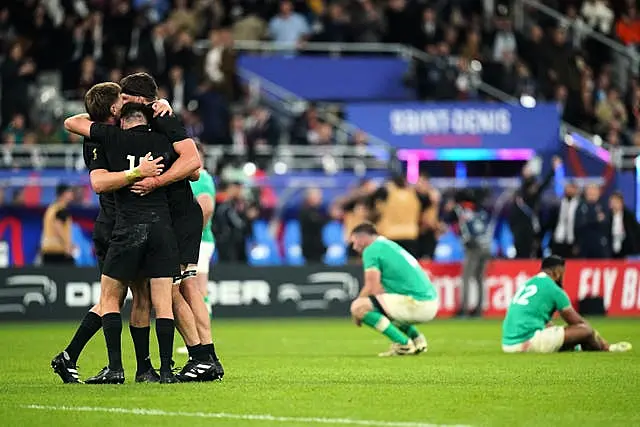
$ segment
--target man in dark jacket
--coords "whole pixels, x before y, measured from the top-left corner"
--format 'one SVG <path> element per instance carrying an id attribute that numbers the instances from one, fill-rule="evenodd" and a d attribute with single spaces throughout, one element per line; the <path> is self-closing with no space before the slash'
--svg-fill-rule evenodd
<path id="1" fill-rule="evenodd" d="M 307 192 L 304 204 L 300 211 L 299 216 L 302 240 L 302 252 L 307 262 L 316 263 L 322 262 L 326 249 L 322 239 L 322 230 L 328 221 L 328 217 L 322 210 L 322 191 L 316 188 L 310 188 Z"/>
<path id="2" fill-rule="evenodd" d="M 531 173 L 527 165 L 523 171 L 523 176 L 522 185 L 515 198 L 514 206 L 512 207 L 509 219 L 510 228 L 514 237 L 514 244 L 516 251 L 516 258 L 524 259 L 537 257 L 540 247 L 540 234 L 541 230 L 539 216 L 539 202 L 542 194 L 553 178 L 555 170 L 563 164 L 559 157 L 554 157 L 553 162 L 553 167 L 540 183 L 536 175 Z"/>
<path id="3" fill-rule="evenodd" d="M 246 250 L 246 239 L 251 235 L 252 225 L 252 220 L 256 218 L 257 214 L 257 209 L 247 204 L 242 195 L 243 188 L 241 183 L 230 183 L 226 189 L 227 199 L 216 208 L 213 220 L 213 228 L 218 248 L 219 256 L 221 262 L 238 262 L 243 263 L 247 261 Z"/>
<path id="4" fill-rule="evenodd" d="M 615 258 L 625 258 L 640 253 L 640 226 L 633 213 L 629 209 L 625 207 L 623 195 L 619 192 L 614 192 L 609 199 L 609 205 L 611 212 L 607 222 L 608 238 L 611 254 Z"/>
<path id="5" fill-rule="evenodd" d="M 578 254 L 580 258 L 590 258 L 595 259 L 602 258 L 606 258 L 610 256 L 609 243 L 607 226 L 608 222 L 604 207 L 600 202 L 601 191 L 599 185 L 589 185 L 585 190 L 584 200 L 580 204 L 576 212 L 575 229 L 576 242 L 578 247 Z"/>

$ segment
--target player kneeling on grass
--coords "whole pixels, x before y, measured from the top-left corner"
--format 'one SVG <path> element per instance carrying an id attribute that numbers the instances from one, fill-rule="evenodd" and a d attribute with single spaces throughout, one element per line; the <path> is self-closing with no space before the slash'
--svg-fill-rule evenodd
<path id="1" fill-rule="evenodd" d="M 571 351 L 578 348 L 584 351 L 601 351 L 620 352 L 629 351 L 632 346 L 627 342 L 609 344 L 593 329 L 591 325 L 574 310 L 565 291 L 561 288 L 565 270 L 565 260 L 557 256 L 550 256 L 542 261 L 541 272 L 527 281 L 516 293 L 509 307 L 503 324 L 502 337 L 502 348 L 505 353 L 519 353 L 523 352 L 542 353 L 551 353 L 561 351 Z M 566 322 L 566 326 L 554 326 L 550 322 L 556 310 Z"/>
<path id="2" fill-rule="evenodd" d="M 393 341 L 390 351 L 380 354 L 380 356 L 388 356 L 416 354 L 427 350 L 427 341 L 413 324 L 428 322 L 436 316 L 438 309 L 438 296 L 435 288 L 415 258 L 397 244 L 379 235 L 372 224 L 364 223 L 354 227 L 350 237 L 354 250 L 362 254 L 364 267 L 365 283 L 358 298 L 351 303 L 351 313 L 358 327 L 363 323 L 379 331 Z"/>

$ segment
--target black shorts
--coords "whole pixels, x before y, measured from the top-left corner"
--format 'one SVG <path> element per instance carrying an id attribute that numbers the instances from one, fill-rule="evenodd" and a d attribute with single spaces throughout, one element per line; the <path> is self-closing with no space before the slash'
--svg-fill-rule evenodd
<path id="1" fill-rule="evenodd" d="M 184 266 L 191 264 L 197 265 L 199 256 L 200 243 L 202 238 L 203 226 L 203 215 L 199 204 L 195 204 L 193 209 L 190 209 L 189 213 L 178 218 L 175 218 L 173 224 L 177 240 L 180 262 Z"/>
<path id="2" fill-rule="evenodd" d="M 103 274 L 112 278 L 123 281 L 134 280 L 141 278 L 172 278 L 180 274 L 178 250 L 174 232 L 172 227 L 163 222 L 158 222 L 149 224 L 133 224 L 114 228 L 110 244 L 104 264 Z"/>
<path id="3" fill-rule="evenodd" d="M 100 274 L 102 274 L 105 260 L 109 247 L 114 225 L 114 222 L 95 222 L 92 238 Z"/>

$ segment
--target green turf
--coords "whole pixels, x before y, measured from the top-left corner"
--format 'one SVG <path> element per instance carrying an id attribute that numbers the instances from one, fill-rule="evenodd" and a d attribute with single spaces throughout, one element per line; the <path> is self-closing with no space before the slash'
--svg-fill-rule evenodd
<path id="1" fill-rule="evenodd" d="M 127 328 L 123 329 L 123 340 L 127 385 L 116 386 L 62 385 L 49 368 L 50 358 L 64 346 L 76 327 L 71 323 L 37 324 L 4 324 L 0 326 L 0 426 L 76 425 L 89 426 L 164 426 L 197 425 L 274 427 L 323 425 L 308 421 L 238 420 L 89 412 L 25 409 L 24 405 L 157 409 L 165 411 L 269 415 L 284 417 L 316 417 L 395 422 L 404 421 L 449 425 L 460 424 L 471 426 L 640 426 L 640 320 L 596 320 L 595 327 L 609 340 L 630 340 L 636 344 L 637 351 L 625 354 L 578 353 L 547 355 L 502 355 L 499 346 L 500 326 L 497 321 L 437 321 L 421 327 L 429 341 L 429 352 L 420 356 L 380 359 L 375 354 L 387 348 L 387 340 L 370 330 L 357 328 L 346 320 L 285 320 L 279 321 L 220 321 L 215 325 L 218 347 L 228 374 L 223 383 L 160 385 L 135 384 L 131 382 L 134 373 L 133 352 Z M 101 333 L 89 345 L 79 362 L 82 377 L 93 374 L 105 364 L 104 340 Z M 152 355 L 158 354 L 153 340 Z M 180 363 L 184 356 L 175 356 Z"/>

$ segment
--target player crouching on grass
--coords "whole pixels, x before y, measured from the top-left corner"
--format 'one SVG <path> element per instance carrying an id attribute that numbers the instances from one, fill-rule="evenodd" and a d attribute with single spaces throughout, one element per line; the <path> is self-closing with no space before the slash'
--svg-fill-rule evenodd
<path id="1" fill-rule="evenodd" d="M 351 303 L 351 313 L 357 326 L 363 323 L 377 330 L 389 338 L 393 343 L 390 350 L 378 356 L 387 356 L 417 354 L 427 350 L 427 340 L 413 324 L 429 322 L 436 316 L 439 307 L 437 291 L 416 259 L 397 244 L 379 235 L 374 225 L 367 223 L 362 223 L 353 229 L 350 240 L 355 251 L 362 254 L 365 282 L 359 296 Z"/>
<path id="2" fill-rule="evenodd" d="M 562 288 L 565 269 L 565 260 L 557 256 L 550 256 L 542 261 L 541 272 L 527 281 L 515 294 L 509 307 L 502 328 L 502 348 L 505 353 L 552 353 L 562 351 L 572 351 L 577 348 L 586 351 L 598 351 L 623 352 L 631 350 L 632 346 L 627 342 L 608 344 L 587 321 L 578 314 L 571 305 L 568 295 Z M 556 310 L 566 322 L 566 326 L 555 326 L 550 322 Z"/>

